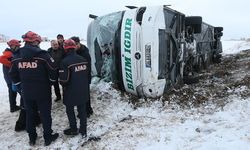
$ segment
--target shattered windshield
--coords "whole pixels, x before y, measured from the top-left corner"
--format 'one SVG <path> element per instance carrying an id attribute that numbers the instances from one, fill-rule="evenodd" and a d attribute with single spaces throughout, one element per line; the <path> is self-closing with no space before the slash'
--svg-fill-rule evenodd
<path id="1" fill-rule="evenodd" d="M 99 76 L 102 78 L 106 81 L 111 81 L 114 77 L 116 73 L 115 66 L 114 49 L 115 41 L 116 41 L 115 36 L 120 28 L 120 23 L 122 19 L 123 12 L 116 12 L 104 16 L 98 17 L 89 25 L 88 32 L 88 46 L 91 51 L 91 57 L 95 57 L 95 62 L 91 62 L 95 64 L 96 71 L 97 72 L 93 74 Z"/>

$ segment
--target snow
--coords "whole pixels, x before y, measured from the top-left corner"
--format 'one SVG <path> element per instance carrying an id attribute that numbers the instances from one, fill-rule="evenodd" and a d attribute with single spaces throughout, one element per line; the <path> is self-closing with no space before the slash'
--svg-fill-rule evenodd
<path id="1" fill-rule="evenodd" d="M 164 103 L 160 100 L 151 100 L 139 99 L 136 105 L 132 104 L 132 97 L 113 88 L 112 84 L 100 81 L 96 86 L 91 85 L 91 96 L 94 113 L 88 120 L 88 138 L 97 137 L 101 139 L 89 140 L 88 142 L 79 135 L 71 138 L 63 135 L 63 130 L 68 127 L 68 121 L 66 116 L 65 109 L 61 101 L 53 103 L 52 114 L 53 122 L 52 129 L 60 134 L 61 137 L 45 149 L 111 149 L 146 150 L 166 150 L 164 149 L 179 150 L 245 150 L 250 149 L 250 97 L 246 98 L 239 97 L 237 93 L 243 92 L 249 87 L 243 86 L 239 87 L 227 98 L 228 102 L 223 108 L 218 108 L 212 103 L 193 108 L 181 108 L 178 104 L 172 103 Z M 10 113 L 8 101 L 7 88 L 1 73 L 0 76 L 0 117 L 0 141 L 1 149 L 44 149 L 41 124 L 37 129 L 38 139 L 34 147 L 30 147 L 28 143 L 28 137 L 26 132 L 14 132 L 14 126 L 18 116 L 18 112 Z M 245 49 L 250 49 L 250 44 L 242 41 L 223 41 L 223 55 L 234 54 Z M 42 43 L 41 47 L 46 50 L 49 46 L 49 43 Z M 0 48 L 2 51 L 6 47 L 6 43 L 0 43 Z"/>
<path id="2" fill-rule="evenodd" d="M 223 44 L 223 54 L 234 54 L 238 52 L 243 50 L 250 49 L 250 42 L 244 41 L 224 41 L 222 42 Z"/>

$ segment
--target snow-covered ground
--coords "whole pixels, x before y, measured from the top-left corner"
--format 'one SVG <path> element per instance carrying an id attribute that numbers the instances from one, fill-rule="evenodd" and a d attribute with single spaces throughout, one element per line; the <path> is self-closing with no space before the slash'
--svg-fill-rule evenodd
<path id="1" fill-rule="evenodd" d="M 66 116 L 65 109 L 61 101 L 53 104 L 52 113 L 54 131 L 60 133 L 60 138 L 46 148 L 43 146 L 42 129 L 40 125 L 37 129 L 39 137 L 35 147 L 30 147 L 28 143 L 28 137 L 26 132 L 14 132 L 14 128 L 15 122 L 19 113 L 10 113 L 9 108 L 7 90 L 2 74 L 0 76 L 0 100 L 0 141 L 1 149 L 81 149 L 89 149 L 93 150 L 106 149 L 131 149 L 146 150 L 164 150 L 166 149 L 175 150 L 245 150 L 250 149 L 250 97 L 243 98 L 234 93 L 239 93 L 249 89 L 245 86 L 237 87 L 231 95 L 225 98 L 229 102 L 222 108 L 216 107 L 214 103 L 210 103 L 192 108 L 183 108 L 179 105 L 175 103 L 163 103 L 162 99 L 156 100 L 149 100 L 139 99 L 136 106 L 131 103 L 131 97 L 112 88 L 111 83 L 101 82 L 91 88 L 91 96 L 94 113 L 88 120 L 88 136 L 91 140 L 82 139 L 80 135 L 70 138 L 65 136 L 62 131 L 68 127 L 68 121 Z M 245 49 L 250 49 L 250 44 L 242 41 L 223 41 L 223 54 L 233 54 Z M 47 49 L 50 43 L 43 43 L 40 47 Z M 0 49 L 3 50 L 7 45 L 0 43 Z"/>
<path id="2" fill-rule="evenodd" d="M 234 54 L 240 51 L 244 50 L 249 49 L 250 45 L 250 42 L 242 41 L 223 41 L 223 52 L 224 56 L 226 54 Z"/>

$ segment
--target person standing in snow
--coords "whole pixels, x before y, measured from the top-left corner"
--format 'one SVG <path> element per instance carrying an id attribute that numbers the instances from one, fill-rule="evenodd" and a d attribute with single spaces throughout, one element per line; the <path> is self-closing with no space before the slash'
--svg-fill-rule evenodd
<path id="1" fill-rule="evenodd" d="M 55 60 L 56 68 L 59 68 L 60 64 L 61 61 L 64 56 L 64 50 L 59 47 L 59 44 L 57 40 L 52 40 L 51 42 L 51 46 L 48 50 L 48 52 L 53 59 Z M 61 101 L 61 97 L 60 90 L 58 80 L 57 81 L 53 83 L 54 89 L 56 96 L 55 102 L 59 101 L 60 99 Z M 57 71 L 58 73 L 58 70 Z"/>
<path id="2" fill-rule="evenodd" d="M 45 51 L 40 49 L 39 46 L 40 42 L 42 41 L 39 35 L 31 31 L 22 36 L 22 37 L 26 44 L 16 52 L 13 58 L 10 70 L 10 75 L 14 84 L 22 90 L 22 94 L 26 111 L 26 129 L 28 133 L 29 137 L 29 144 L 34 146 L 37 138 L 35 123 L 35 115 L 38 109 L 40 113 L 43 129 L 43 134 L 45 142 L 45 146 L 49 145 L 58 138 L 59 134 L 58 133 L 52 134 L 54 132 L 51 128 L 52 124 L 51 111 L 51 106 L 52 102 L 51 97 L 51 81 L 56 81 L 57 78 L 55 66 L 53 58 Z"/>
<path id="3" fill-rule="evenodd" d="M 89 84 L 88 88 L 90 89 L 88 91 L 90 91 L 91 77 L 91 58 L 89 53 L 89 49 L 84 45 L 80 43 L 80 41 L 79 37 L 74 36 L 70 38 L 72 39 L 72 41 L 73 39 L 76 44 L 76 53 L 86 59 L 88 63 L 88 66 L 87 66 L 89 69 L 88 76 Z M 90 93 L 91 92 L 87 93 L 89 94 L 87 102 L 87 107 L 86 105 L 87 109 L 86 107 L 87 111 L 87 117 L 91 117 L 89 116 L 93 114 L 93 110 L 91 106 Z"/>
<path id="4" fill-rule="evenodd" d="M 88 63 L 86 59 L 76 54 L 75 50 L 76 46 L 75 42 L 73 40 L 69 39 L 64 42 L 64 49 L 66 53 L 66 55 L 62 61 L 60 66 L 59 73 L 59 82 L 62 84 L 63 88 L 63 103 L 64 103 L 66 107 L 66 111 L 68 118 L 70 127 L 68 129 L 64 130 L 64 134 L 67 135 L 76 135 L 80 132 L 84 138 L 87 134 L 86 104 L 89 97 L 89 87 L 88 71 L 89 73 Z M 74 111 L 74 110 L 75 105 L 76 106 L 78 111 L 78 115 L 80 119 L 80 128 L 78 133 L 76 118 Z"/>
<path id="5" fill-rule="evenodd" d="M 57 39 L 59 46 L 60 49 L 63 49 L 64 37 L 62 34 L 58 34 L 57 37 Z"/>
<path id="6" fill-rule="evenodd" d="M 17 88 L 14 84 L 12 84 L 11 78 L 9 74 L 9 70 L 11 65 L 11 60 L 13 57 L 13 56 L 17 50 L 21 46 L 20 41 L 16 40 L 17 39 L 13 39 L 6 43 L 9 45 L 10 49 L 7 49 L 4 51 L 2 56 L 0 56 L 0 62 L 3 63 L 3 67 L 4 77 L 9 89 L 10 108 L 10 112 L 13 112 L 18 110 L 21 109 L 20 113 L 19 114 L 18 120 L 16 121 L 15 128 L 14 130 L 18 132 L 18 131 L 22 131 L 25 130 L 26 124 L 26 114 L 22 97 L 21 92 L 21 90 Z M 20 107 L 16 106 L 16 97 L 17 93 L 19 93 L 21 98 L 20 99 Z M 38 113 L 36 113 L 36 117 L 35 121 L 36 125 L 39 125 L 40 123 L 40 118 Z"/>
<path id="7" fill-rule="evenodd" d="M 3 72 L 5 81 L 8 87 L 9 100 L 10 106 L 10 112 L 14 112 L 21 109 L 20 108 L 20 107 L 16 105 L 16 102 L 17 92 L 12 89 L 12 83 L 11 79 L 9 75 L 9 71 L 11 64 L 11 60 L 13 56 L 13 53 L 21 46 L 20 41 L 16 40 L 17 39 L 13 39 L 7 42 L 7 43 L 9 47 L 10 48 L 6 48 L 6 49 L 0 57 L 0 63 L 4 64 L 3 65 Z M 20 103 L 22 103 L 22 100 L 20 100 Z"/>

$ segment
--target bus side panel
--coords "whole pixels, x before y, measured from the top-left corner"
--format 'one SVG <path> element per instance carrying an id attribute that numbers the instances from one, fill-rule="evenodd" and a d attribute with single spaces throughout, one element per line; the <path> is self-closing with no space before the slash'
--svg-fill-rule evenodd
<path id="1" fill-rule="evenodd" d="M 135 29 L 136 23 L 135 17 L 136 15 L 136 9 L 131 10 L 125 11 L 122 23 L 121 30 L 121 57 L 122 69 L 123 81 L 125 90 L 129 92 L 137 95 L 136 88 L 136 76 L 137 69 L 141 69 L 140 68 L 136 68 L 135 56 L 136 46 L 136 38 L 135 40 L 136 34 L 136 27 Z"/>
<path id="2" fill-rule="evenodd" d="M 214 36 L 213 28 L 212 26 L 207 24 L 203 22 L 202 25 L 202 32 L 198 34 L 195 34 L 195 38 L 197 42 L 197 51 L 199 62 L 201 63 L 200 66 L 201 68 L 199 69 L 206 69 L 211 63 L 212 56 L 213 50 Z"/>

